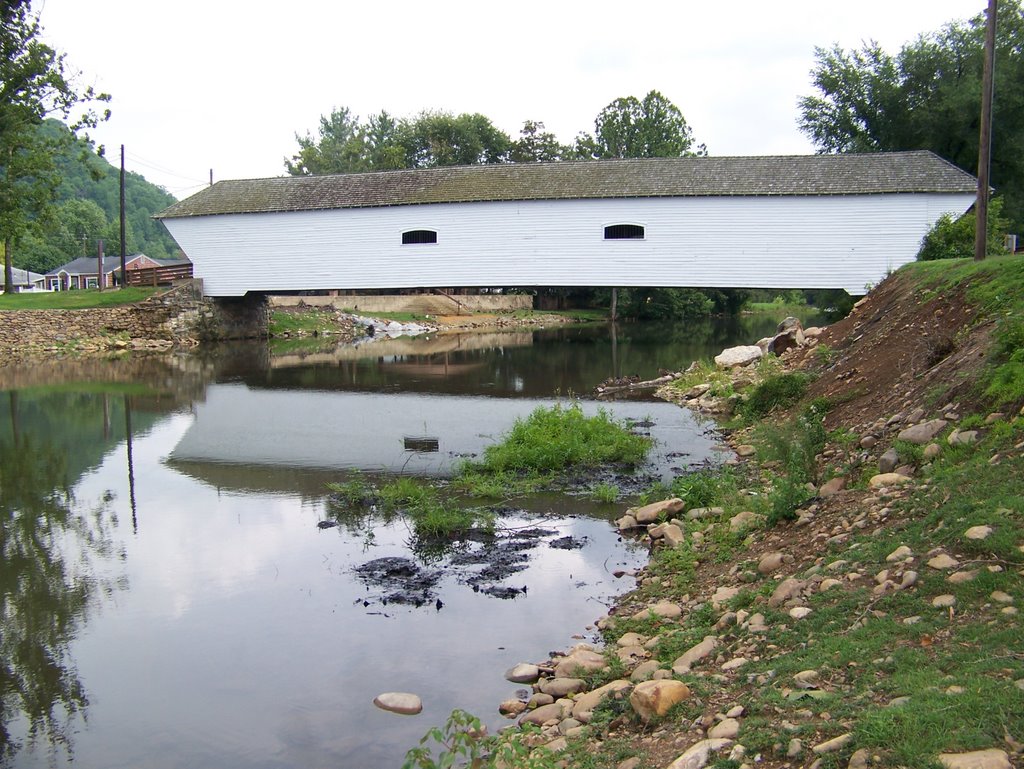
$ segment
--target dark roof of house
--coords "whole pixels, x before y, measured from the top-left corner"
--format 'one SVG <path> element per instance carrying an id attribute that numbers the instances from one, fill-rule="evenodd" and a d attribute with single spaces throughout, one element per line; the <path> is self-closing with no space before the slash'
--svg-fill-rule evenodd
<path id="1" fill-rule="evenodd" d="M 53 276 L 62 272 L 72 275 L 96 275 L 97 261 L 96 257 L 79 257 L 46 273 L 47 276 Z M 105 256 L 103 260 L 103 269 L 105 275 L 120 269 L 121 264 L 119 256 Z M 137 258 L 146 256 L 140 253 L 127 256 L 126 260 L 130 262 Z"/>
<path id="2" fill-rule="evenodd" d="M 481 165 L 318 176 L 283 177 L 219 182 L 155 215 L 157 219 L 222 214 L 281 212 L 441 203 L 573 199 L 704 196 L 791 196 L 929 192 L 964 193 L 976 190 L 975 178 L 928 151 L 913 152 L 795 156 L 723 157 L 692 157 Z"/>

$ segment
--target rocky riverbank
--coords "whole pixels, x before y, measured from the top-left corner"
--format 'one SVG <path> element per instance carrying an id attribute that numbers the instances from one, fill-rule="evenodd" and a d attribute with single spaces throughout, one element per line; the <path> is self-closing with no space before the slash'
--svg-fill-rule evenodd
<path id="1" fill-rule="evenodd" d="M 719 364 L 673 376 L 661 394 L 717 419 L 730 419 L 727 432 L 738 457 L 724 470 L 675 487 L 677 496 L 627 511 L 617 522 L 623 536 L 643 537 L 651 549 L 650 565 L 634 575 L 635 588 L 591 628 L 599 640 L 508 670 L 508 681 L 528 687 L 499 706 L 527 730 L 506 733 L 506 741 L 534 750 L 535 765 L 651 769 L 846 767 L 898 766 L 1003 769 L 1021 765 L 1024 734 L 1024 628 L 1019 612 L 1024 587 L 1024 403 L 992 411 L 967 383 L 983 377 L 986 358 L 978 354 L 993 328 L 954 292 L 920 301 L 920 286 L 904 275 L 888 279 L 837 326 L 801 336 L 777 356 L 763 356 L 764 346 L 720 358 Z M 795 382 L 802 382 L 799 394 L 757 413 L 751 405 Z M 920 352 L 958 323 L 959 339 L 943 355 Z"/>

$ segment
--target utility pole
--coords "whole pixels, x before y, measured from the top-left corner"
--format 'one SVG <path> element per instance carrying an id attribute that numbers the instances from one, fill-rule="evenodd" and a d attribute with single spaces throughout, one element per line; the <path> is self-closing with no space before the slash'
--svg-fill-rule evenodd
<path id="1" fill-rule="evenodd" d="M 125 194 L 125 149 L 123 143 L 120 148 L 120 240 L 120 258 L 121 280 L 121 288 L 125 287 L 127 282 L 126 267 L 126 217 Z"/>
<path id="2" fill-rule="evenodd" d="M 104 243 L 102 239 L 98 240 L 97 257 L 97 286 L 99 291 L 102 291 L 104 287 L 104 274 L 103 270 L 104 254 Z"/>
<path id="3" fill-rule="evenodd" d="M 987 224 L 990 181 L 989 183 L 991 151 L 992 117 L 992 107 L 994 84 L 994 70 L 995 40 L 997 13 L 997 0 L 989 0 L 988 4 L 983 73 L 980 137 L 979 148 L 977 197 L 975 206 L 976 222 L 974 261 L 980 261 L 985 259 L 987 247 Z"/>
<path id="4" fill-rule="evenodd" d="M 213 170 L 212 167 L 209 171 L 209 186 L 213 186 Z"/>

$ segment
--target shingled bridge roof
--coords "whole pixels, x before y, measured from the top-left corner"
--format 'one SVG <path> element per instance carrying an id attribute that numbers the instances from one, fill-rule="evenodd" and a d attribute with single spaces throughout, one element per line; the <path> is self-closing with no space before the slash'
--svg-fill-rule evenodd
<path id="1" fill-rule="evenodd" d="M 479 165 L 318 176 L 298 176 L 221 181 L 155 215 L 157 219 L 226 214 L 285 212 L 443 203 L 620 198 L 720 196 L 805 196 L 904 193 L 968 193 L 977 190 L 974 177 L 928 151 L 798 156 L 692 157 Z"/>

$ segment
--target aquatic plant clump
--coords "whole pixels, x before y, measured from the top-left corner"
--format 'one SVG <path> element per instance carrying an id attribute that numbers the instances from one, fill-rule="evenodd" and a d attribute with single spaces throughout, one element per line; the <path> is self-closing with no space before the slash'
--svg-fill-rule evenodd
<path id="1" fill-rule="evenodd" d="M 467 464 L 467 469 L 492 473 L 548 473 L 573 468 L 590 468 L 611 464 L 637 465 L 643 462 L 652 444 L 649 438 L 632 433 L 602 410 L 593 416 L 586 416 L 578 403 L 567 407 L 557 404 L 551 407 L 538 407 L 526 419 L 518 419 L 502 441 L 485 449 L 483 462 Z"/>

